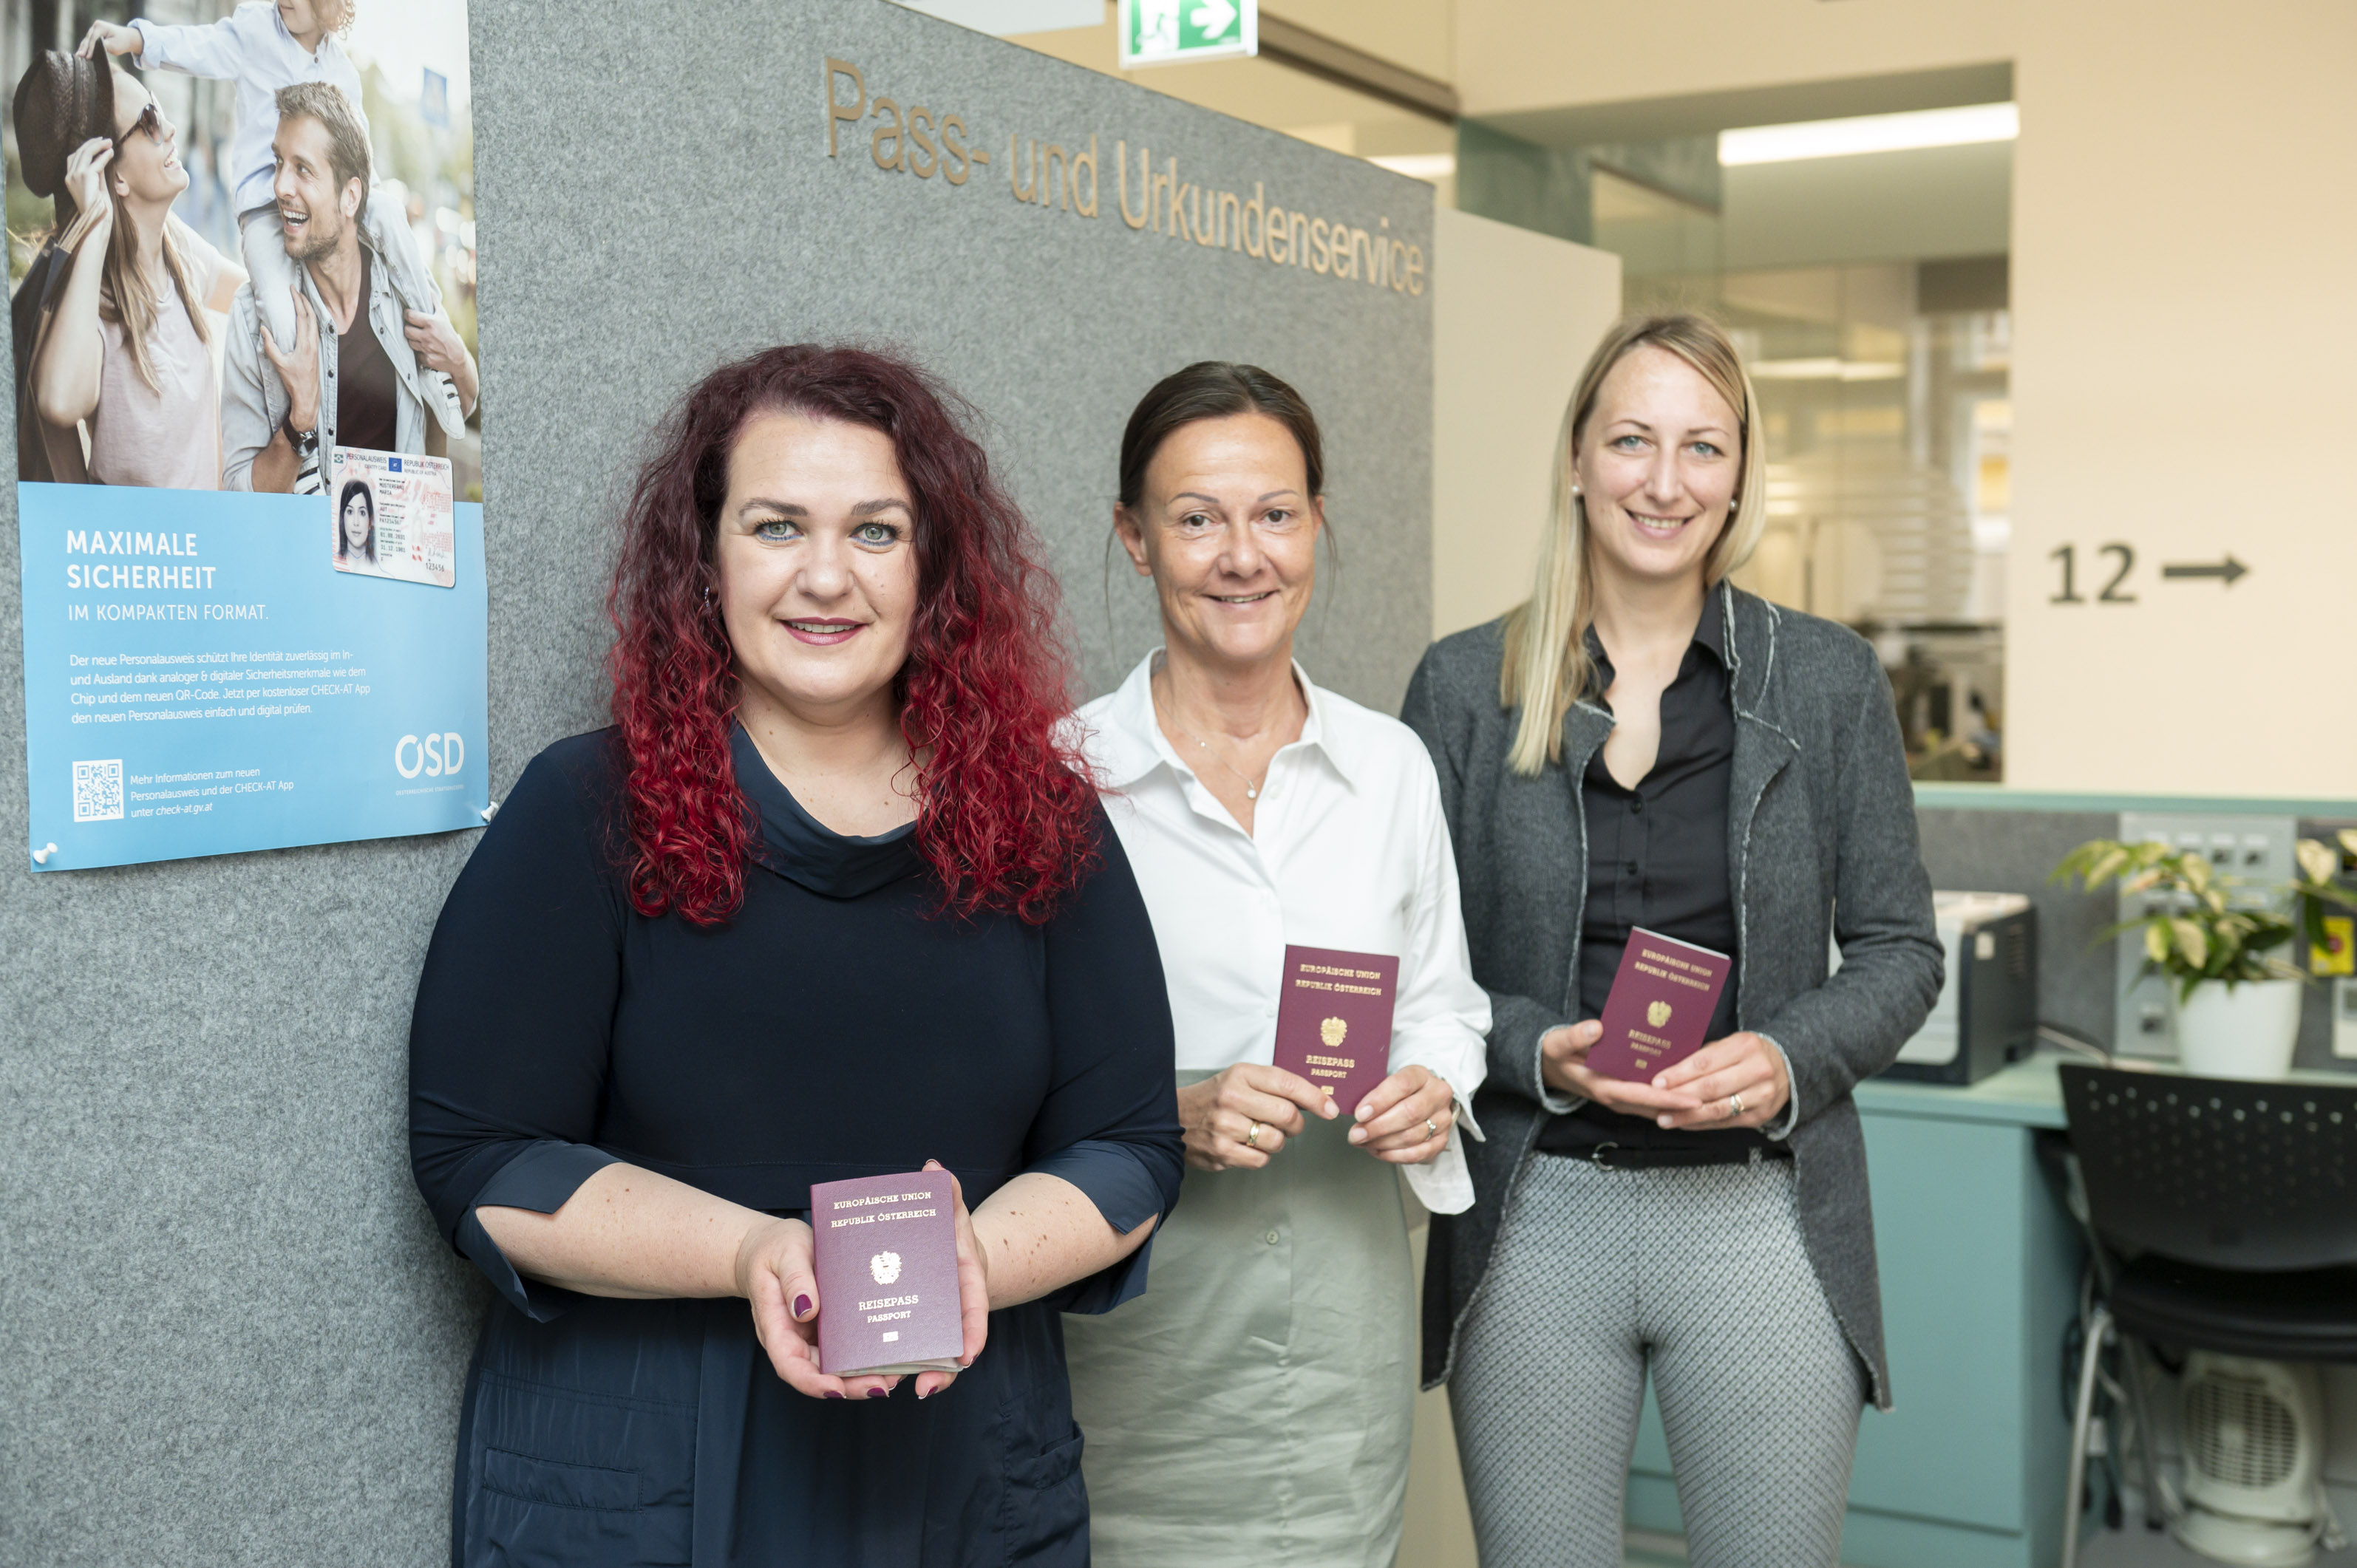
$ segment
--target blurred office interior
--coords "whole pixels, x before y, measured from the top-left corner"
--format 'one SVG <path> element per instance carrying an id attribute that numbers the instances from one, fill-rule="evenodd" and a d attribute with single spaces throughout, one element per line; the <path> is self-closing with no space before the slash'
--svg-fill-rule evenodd
<path id="1" fill-rule="evenodd" d="M 1255 58 L 1120 71 L 1112 0 L 996 0 L 999 16 L 1035 18 L 1017 42 L 1430 182 L 1437 204 L 1616 257 L 1621 308 L 1698 307 L 1730 324 L 1751 362 L 1771 466 L 1770 532 L 1738 581 L 1774 601 L 1847 623 L 1873 641 L 1890 677 L 1921 805 L 1935 816 L 1976 785 L 2011 801 L 2111 809 L 2141 795 L 2352 797 L 2350 753 L 2284 684 L 2338 690 L 2339 635 L 2357 549 L 2345 499 L 2266 515 L 2235 507 L 2256 453 L 2337 452 L 2355 403 L 2342 368 L 2357 330 L 2350 259 L 2357 251 L 2357 114 L 2320 72 L 2357 42 L 2345 7 L 2273 1 L 2236 11 L 2122 0 L 1667 0 L 1644 5 L 1504 0 L 1269 0 Z M 1487 619 L 1526 594 L 1537 520 L 1486 516 L 1436 487 L 1436 634 Z M 1422 1409 L 1403 1568 L 1470 1568 L 1475 1561 L 1438 1391 Z M 2078 1561 L 2104 1566 L 2206 1562 L 2169 1535 L 2137 1530 L 2132 1480 L 2126 1528 L 2094 1531 Z M 2334 1370 L 2327 1488 L 2357 1517 L 2357 1378 Z M 1675 1533 L 1641 1528 L 1633 1486 L 1630 1563 L 1684 1562 Z M 2235 598 L 2236 568 L 2264 552 L 2287 599 Z M 1852 1512 L 1873 1503 L 1868 1470 L 1891 1418 L 1868 1415 Z M 1435 392 L 1440 423 L 1480 389 L 1452 385 L 1444 343 Z M 995 0 L 942 0 L 927 8 L 970 22 Z"/>

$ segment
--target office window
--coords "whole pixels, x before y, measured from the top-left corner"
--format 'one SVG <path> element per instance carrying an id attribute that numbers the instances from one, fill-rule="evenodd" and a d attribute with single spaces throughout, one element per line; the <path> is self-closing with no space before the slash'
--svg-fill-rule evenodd
<path id="1" fill-rule="evenodd" d="M 1770 530 L 1737 582 L 1771 600 L 1848 624 L 1875 642 L 1891 679 L 1913 772 L 1922 779 L 1998 782 L 2003 778 L 2004 604 L 2009 501 L 2009 104 L 1942 113 L 1974 123 L 1975 140 L 1913 144 L 1886 115 L 1751 140 L 1730 154 L 1717 131 L 1647 140 L 1562 142 L 1546 116 L 1459 127 L 1458 196 L 1467 209 L 1609 250 L 1622 258 L 1624 306 L 1631 311 L 1699 309 L 1727 324 L 1754 370 L 1770 459 Z M 1945 84 L 1959 102 L 2009 94 L 2009 72 L 1996 67 Z M 1655 119 L 1634 105 L 1631 123 Z"/>

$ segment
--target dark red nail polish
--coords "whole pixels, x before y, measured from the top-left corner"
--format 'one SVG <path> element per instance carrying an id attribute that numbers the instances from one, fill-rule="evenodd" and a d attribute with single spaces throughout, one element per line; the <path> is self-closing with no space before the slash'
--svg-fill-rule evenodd
<path id="1" fill-rule="evenodd" d="M 794 1299 L 792 1309 L 794 1315 L 797 1318 L 807 1316 L 812 1309 L 811 1299 L 805 1294 L 798 1294 Z"/>
<path id="2" fill-rule="evenodd" d="M 888 1397 L 888 1391 L 880 1386 L 869 1390 L 866 1398 L 883 1398 Z"/>
<path id="3" fill-rule="evenodd" d="M 839 1391 L 827 1391 L 823 1396 L 828 1400 L 842 1400 L 846 1397 L 845 1393 Z"/>

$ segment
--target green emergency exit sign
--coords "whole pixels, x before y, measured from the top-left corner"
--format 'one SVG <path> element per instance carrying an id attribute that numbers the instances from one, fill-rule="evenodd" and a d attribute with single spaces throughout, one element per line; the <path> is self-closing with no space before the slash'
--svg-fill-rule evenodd
<path id="1" fill-rule="evenodd" d="M 1257 51 L 1257 0 L 1119 0 L 1120 65 L 1125 70 L 1153 64 L 1189 62 L 1254 55 Z"/>

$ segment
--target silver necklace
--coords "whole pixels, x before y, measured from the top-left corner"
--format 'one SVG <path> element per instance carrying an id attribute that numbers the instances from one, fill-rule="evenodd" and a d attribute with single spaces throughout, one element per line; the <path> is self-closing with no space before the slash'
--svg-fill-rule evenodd
<path id="1" fill-rule="evenodd" d="M 1243 774 L 1209 747 L 1208 743 L 1176 720 L 1175 714 L 1168 716 L 1171 726 L 1194 742 L 1212 760 L 1244 784 L 1247 800 L 1256 801 L 1261 787 L 1261 781 Z M 1154 696 L 1157 715 L 1163 712 L 1157 693 Z M 1265 779 L 1267 769 L 1265 766 L 1262 776 Z"/>

